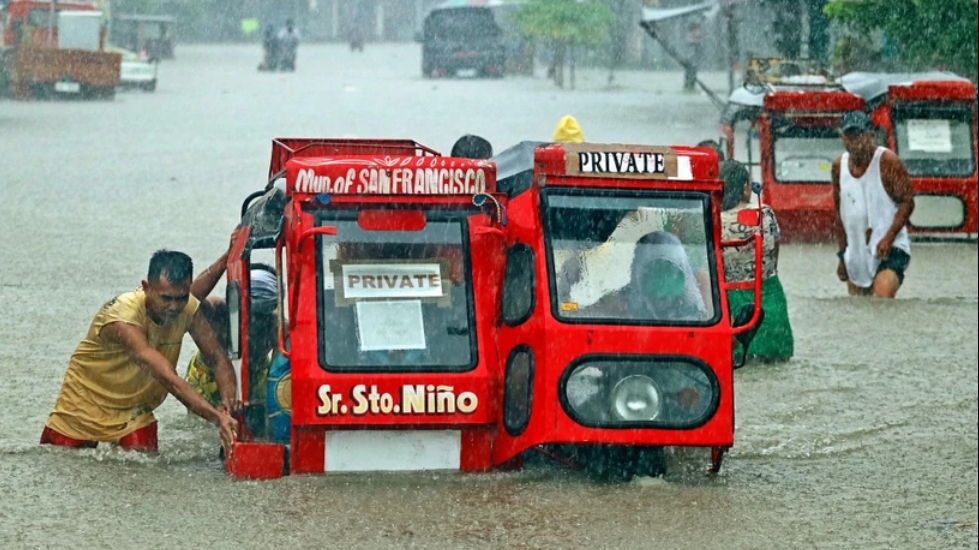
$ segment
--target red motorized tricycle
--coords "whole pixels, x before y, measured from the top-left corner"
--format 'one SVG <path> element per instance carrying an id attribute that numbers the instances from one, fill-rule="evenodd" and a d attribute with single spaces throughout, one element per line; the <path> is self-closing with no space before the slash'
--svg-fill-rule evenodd
<path id="1" fill-rule="evenodd" d="M 979 214 L 977 206 L 977 93 L 975 85 L 969 80 L 950 73 L 932 72 L 907 74 L 869 73 L 851 73 L 842 77 L 841 82 L 848 89 L 864 98 L 876 126 L 886 134 L 886 146 L 898 154 L 908 169 L 915 193 L 915 210 L 910 220 L 911 233 L 945 236 L 975 236 L 979 231 Z"/>
<path id="2" fill-rule="evenodd" d="M 756 307 L 730 313 L 725 296 L 719 221 L 721 192 L 717 154 L 707 148 L 521 143 L 489 161 L 449 158 L 408 140 L 276 139 L 273 146 L 268 188 L 252 195 L 243 207 L 242 233 L 229 262 L 228 301 L 233 317 L 233 349 L 246 408 L 243 420 L 250 435 L 237 442 L 227 460 L 228 473 L 242 478 L 269 478 L 292 474 L 352 471 L 444 470 L 477 471 L 516 466 L 529 449 L 602 473 L 627 477 L 661 473 L 663 446 L 695 446 L 713 449 L 711 471 L 719 470 L 724 451 L 733 445 L 733 350 L 736 340 L 747 346 L 763 312 Z M 257 256 L 274 253 L 280 292 L 278 357 L 264 376 L 251 367 L 266 363 L 249 356 L 249 265 Z M 744 224 L 757 224 L 757 210 L 745 210 Z M 756 303 L 760 303 L 760 276 L 755 279 Z M 759 255 L 761 235 L 753 238 Z"/>
<path id="3" fill-rule="evenodd" d="M 907 166 L 915 193 L 916 208 L 908 226 L 914 235 L 973 236 L 979 231 L 977 208 L 977 140 L 976 87 L 969 81 L 950 73 L 883 74 L 851 73 L 837 79 L 813 60 L 754 59 L 750 66 L 744 86 L 732 92 L 722 116 L 721 129 L 727 156 L 751 165 L 753 177 L 762 183 L 764 201 L 777 212 L 785 241 L 831 241 L 836 217 L 831 188 L 831 170 L 834 160 L 844 152 L 837 130 L 843 115 L 850 111 L 870 112 L 877 128 L 878 144 L 894 150 Z"/>

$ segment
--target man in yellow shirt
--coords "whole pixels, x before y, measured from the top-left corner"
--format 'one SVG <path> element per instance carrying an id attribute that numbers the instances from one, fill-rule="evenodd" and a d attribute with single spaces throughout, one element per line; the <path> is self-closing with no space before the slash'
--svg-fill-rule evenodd
<path id="1" fill-rule="evenodd" d="M 106 303 L 96 315 L 86 335 L 71 357 L 60 393 L 42 434 L 40 443 L 76 448 L 93 448 L 100 442 L 113 442 L 124 448 L 141 451 L 157 451 L 157 421 L 152 413 L 171 393 L 192 411 L 218 427 L 223 444 L 228 448 L 236 435 L 239 424 L 227 413 L 238 408 L 236 377 L 231 364 L 199 307 L 199 301 L 191 295 L 192 261 L 186 254 L 161 249 L 151 257 L 147 278 L 138 290 L 120 295 Z M 184 334 L 189 332 L 200 350 L 215 366 L 215 376 L 222 399 L 222 406 L 214 407 L 177 374 L 176 367 Z"/>

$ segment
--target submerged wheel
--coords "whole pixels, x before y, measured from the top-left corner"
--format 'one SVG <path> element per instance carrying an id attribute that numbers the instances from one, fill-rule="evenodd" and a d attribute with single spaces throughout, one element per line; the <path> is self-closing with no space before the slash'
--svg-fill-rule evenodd
<path id="1" fill-rule="evenodd" d="M 630 481 L 635 477 L 658 477 L 666 473 L 666 465 L 663 447 L 642 447 L 634 446 L 602 445 L 588 448 L 588 456 L 583 465 L 591 475 L 604 480 L 625 482 Z"/>
<path id="2" fill-rule="evenodd" d="M 553 445 L 546 447 L 548 451 L 560 459 L 578 466 L 591 476 L 602 481 L 627 482 L 636 477 L 659 477 L 666 473 L 666 456 L 663 447 L 611 445 Z"/>

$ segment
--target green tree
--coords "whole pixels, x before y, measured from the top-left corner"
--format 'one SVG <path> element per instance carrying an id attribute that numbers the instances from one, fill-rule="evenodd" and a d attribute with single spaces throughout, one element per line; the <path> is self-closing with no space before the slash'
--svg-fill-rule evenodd
<path id="1" fill-rule="evenodd" d="M 526 36 L 551 43 L 553 56 L 548 73 L 558 86 L 564 86 L 564 67 L 567 62 L 569 49 L 601 44 L 608 40 L 613 21 L 613 15 L 606 2 L 598 1 L 563 0 L 530 0 L 513 14 L 513 20 Z M 574 86 L 574 67 L 572 63 L 571 86 Z"/>
<path id="2" fill-rule="evenodd" d="M 979 63 L 979 20 L 977 16 L 977 0 L 831 0 L 825 11 L 830 18 L 843 24 L 858 35 L 879 30 L 883 32 L 886 41 L 896 49 L 901 60 L 907 68 L 915 70 L 945 68 L 976 80 Z"/>

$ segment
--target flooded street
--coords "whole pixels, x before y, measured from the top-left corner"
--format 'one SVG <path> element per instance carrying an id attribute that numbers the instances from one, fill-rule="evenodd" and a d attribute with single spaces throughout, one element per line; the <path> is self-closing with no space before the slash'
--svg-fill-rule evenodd
<path id="1" fill-rule="evenodd" d="M 688 451 L 674 456 L 676 471 L 666 478 L 608 486 L 548 463 L 532 463 L 522 472 L 475 475 L 435 474 L 295 476 L 262 483 L 232 481 L 217 458 L 218 433 L 170 397 L 158 411 L 161 454 L 145 457 L 108 448 L 71 452 L 36 445 L 59 388 L 69 356 L 103 302 L 140 284 L 152 251 L 165 247 L 188 252 L 201 270 L 223 252 L 245 196 L 265 185 L 272 137 L 408 137 L 446 153 L 462 133 L 487 137 L 498 152 L 521 140 L 549 140 L 560 116 L 576 115 L 588 141 L 689 145 L 717 135 L 718 110 L 703 96 L 680 94 L 680 73 L 623 73 L 607 91 L 604 71 L 581 71 L 577 91 L 559 90 L 543 79 L 433 81 L 420 79 L 418 45 L 370 45 L 359 55 L 340 45 L 301 45 L 296 74 L 258 73 L 258 46 L 178 46 L 176 60 L 162 63 L 157 93 L 120 93 L 113 102 L 0 102 L 0 421 L 0 550 L 63 548 L 127 550 L 317 548 L 382 549 L 406 548 L 679 549 L 976 549 L 979 479 L 979 259 L 976 244 L 918 244 L 898 301 L 850 300 L 835 276 L 834 246 L 783 246 L 780 267 L 796 339 L 796 358 L 784 365 L 750 365 L 736 373 L 736 442 L 718 478 L 703 477 L 706 455 Z M 188 338 L 178 369 L 183 374 L 192 348 Z M 727 75 L 708 74 L 708 81 L 722 90 Z"/>

